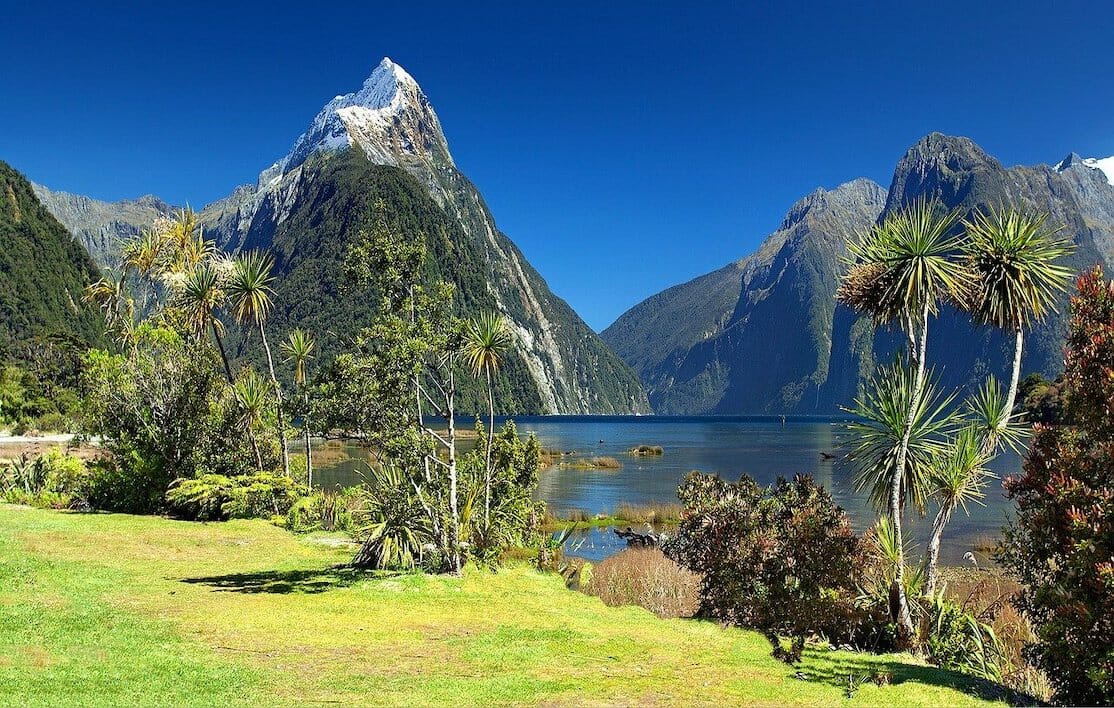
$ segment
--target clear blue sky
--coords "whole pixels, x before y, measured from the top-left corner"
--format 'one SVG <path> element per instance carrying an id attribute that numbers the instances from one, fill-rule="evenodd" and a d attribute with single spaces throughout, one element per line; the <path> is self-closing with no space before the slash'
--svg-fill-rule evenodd
<path id="1" fill-rule="evenodd" d="M 910 144 L 931 130 L 970 136 L 1007 164 L 1053 162 L 1072 150 L 1087 156 L 1114 156 L 1114 10 L 1106 3 L 1037 2 L 779 3 L 777 9 L 733 3 L 584 2 L 547 10 L 538 3 L 258 3 L 103 3 L 104 8 L 40 1 L 7 4 L 0 14 L 0 157 L 47 186 L 110 200 L 154 193 L 171 202 L 200 205 L 225 195 L 283 154 L 328 98 L 354 90 L 385 54 L 416 77 L 438 110 L 457 164 L 483 192 L 498 222 L 558 292 L 597 330 L 646 296 L 751 252 L 793 201 L 813 189 L 865 175 L 887 185 L 895 163 Z"/>

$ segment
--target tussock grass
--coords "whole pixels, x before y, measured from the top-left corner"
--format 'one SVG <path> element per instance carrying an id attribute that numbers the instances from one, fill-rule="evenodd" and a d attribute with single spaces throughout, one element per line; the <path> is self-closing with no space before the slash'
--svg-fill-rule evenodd
<path id="1" fill-rule="evenodd" d="M 637 505 L 621 503 L 614 508 L 613 517 L 621 522 L 657 525 L 674 525 L 680 522 L 683 508 L 679 503 L 650 503 Z"/>
<path id="2" fill-rule="evenodd" d="M 590 458 L 581 458 L 568 463 L 562 463 L 562 466 L 574 469 L 587 470 L 614 470 L 622 468 L 622 464 L 618 459 L 608 456 L 598 456 Z"/>
<path id="3" fill-rule="evenodd" d="M 391 705 L 556 704 L 745 704 L 818 706 L 844 704 L 847 676 L 889 671 L 894 685 L 861 687 L 854 700 L 857 705 L 986 705 L 972 693 L 980 684 L 959 675 L 923 665 L 907 655 L 874 656 L 810 649 L 796 668 L 771 658 L 768 641 L 759 634 L 692 620 L 662 620 L 638 607 L 610 608 L 596 598 L 567 590 L 560 575 L 540 573 L 524 565 L 493 572 L 469 568 L 461 578 L 356 572 L 340 567 L 351 552 L 316 543 L 255 519 L 206 524 L 113 514 L 74 514 L 0 504 L 0 705 L 281 705 L 323 703 Z"/>
<path id="4" fill-rule="evenodd" d="M 574 523 L 590 523 L 596 520 L 590 513 L 582 509 L 571 509 L 560 512 L 556 512 L 547 508 L 542 522 L 543 526 L 549 528 L 558 527 Z"/>
<path id="5" fill-rule="evenodd" d="M 606 559 L 592 569 L 590 580 L 582 590 L 588 594 L 598 597 L 608 606 L 638 605 L 663 618 L 692 617 L 698 609 L 700 577 L 670 560 L 658 548 L 630 548 Z"/>
<path id="6" fill-rule="evenodd" d="M 683 507 L 675 503 L 657 503 L 639 504 L 619 503 L 612 513 L 603 513 L 594 515 L 582 509 L 572 509 L 556 512 L 548 508 L 542 521 L 543 528 L 552 530 L 562 528 L 575 523 L 590 526 L 616 526 L 638 524 L 648 524 L 656 526 L 671 526 L 679 524 Z"/>

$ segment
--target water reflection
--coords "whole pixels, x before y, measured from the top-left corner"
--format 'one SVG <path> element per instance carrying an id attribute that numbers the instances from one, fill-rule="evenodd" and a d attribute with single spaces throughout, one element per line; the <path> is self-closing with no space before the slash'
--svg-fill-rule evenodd
<path id="1" fill-rule="evenodd" d="M 808 473 L 830 490 L 837 502 L 847 510 L 858 530 L 863 531 L 877 516 L 863 495 L 855 492 L 849 469 L 824 455 L 836 454 L 844 434 L 840 422 L 825 418 L 790 418 L 784 421 L 777 417 L 520 417 L 516 419 L 520 432 L 535 432 L 545 447 L 573 453 L 564 459 L 612 456 L 624 463 L 619 470 L 587 470 L 558 465 L 542 473 L 537 496 L 559 513 L 579 509 L 594 515 L 611 511 L 620 503 L 676 502 L 676 489 L 688 471 L 714 472 L 732 480 L 745 472 L 762 484 L 771 484 L 777 477 Z M 1010 507 L 998 481 L 991 481 L 984 506 L 973 506 L 969 516 L 957 510 L 942 544 L 943 562 L 958 563 L 969 550 L 985 558 L 978 548 L 999 534 Z M 320 486 L 349 485 L 358 481 L 358 471 L 368 463 L 367 452 L 356 445 L 332 442 L 317 448 L 314 474 Z M 585 549 L 600 549 L 583 555 L 601 557 L 617 546 L 609 529 L 583 531 Z M 908 535 L 923 546 L 931 527 L 931 509 L 929 518 L 907 518 Z M 1021 470 L 1018 455 L 1009 452 L 999 457 L 991 467 L 1001 476 Z M 666 453 L 660 457 L 632 457 L 625 452 L 638 444 L 662 445 Z M 474 443 L 464 439 L 465 448 Z"/>

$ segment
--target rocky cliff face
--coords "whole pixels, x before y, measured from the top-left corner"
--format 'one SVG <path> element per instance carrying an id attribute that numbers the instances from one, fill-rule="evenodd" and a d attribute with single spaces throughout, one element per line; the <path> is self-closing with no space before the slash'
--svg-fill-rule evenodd
<path id="1" fill-rule="evenodd" d="M 895 332 L 880 329 L 833 302 L 834 286 L 842 272 L 843 240 L 887 213 L 923 196 L 966 211 L 1006 203 L 1044 210 L 1077 244 L 1070 263 L 1077 271 L 1096 263 L 1114 265 L 1114 191 L 1100 161 L 1069 157 L 1055 166 L 1005 167 L 970 140 L 933 133 L 912 146 L 899 162 L 885 198 L 868 189 L 849 190 L 826 213 L 824 225 L 807 229 L 814 239 L 786 242 L 783 232 L 800 205 L 794 207 L 783 224 L 752 257 L 658 295 L 631 309 L 602 335 L 640 374 L 657 410 L 681 413 L 835 413 L 853 398 L 861 381 L 901 345 Z M 947 385 L 964 388 L 977 384 L 988 372 L 1002 375 L 1011 359 L 1012 343 L 994 329 L 973 326 L 961 313 L 945 311 L 929 330 L 929 356 Z M 1061 346 L 1066 320 L 1066 293 L 1058 315 L 1037 326 L 1029 337 L 1023 360 L 1025 370 L 1054 375 L 1062 364 Z M 744 264 L 767 262 L 771 251 L 786 248 L 785 262 L 803 261 L 809 264 L 809 277 L 743 278 Z M 702 332 L 700 338 L 671 337 L 669 345 L 649 345 L 649 328 L 663 317 L 686 318 L 688 332 Z M 777 317 L 761 318 L 752 310 L 755 303 L 778 303 Z"/>
<path id="2" fill-rule="evenodd" d="M 41 185 L 33 184 L 34 193 L 39 200 L 82 244 L 100 268 L 116 267 L 119 254 L 119 244 L 138 235 L 141 228 L 149 227 L 156 217 L 171 215 L 172 207 L 156 197 L 148 195 L 139 199 L 108 202 L 61 191 L 53 191 Z"/>
<path id="3" fill-rule="evenodd" d="M 349 179 L 354 166 L 330 163 L 358 156 L 366 164 L 406 174 L 448 219 L 443 230 L 458 247 L 441 253 L 445 260 L 478 254 L 473 266 L 481 277 L 475 287 L 484 293 L 460 293 L 463 300 L 504 313 L 512 325 L 522 370 L 536 390 L 532 396 L 516 396 L 515 401 L 533 400 L 528 406 L 506 412 L 570 413 L 649 413 L 648 401 L 636 376 L 544 281 L 505 234 L 499 231 L 478 190 L 456 169 L 434 108 L 415 80 L 398 65 L 384 58 L 357 92 L 334 98 L 325 105 L 283 158 L 261 172 L 255 184 L 240 187 L 227 197 L 208 206 L 199 214 L 208 235 L 227 251 L 274 247 L 277 239 L 314 251 L 313 270 L 319 273 L 328 267 L 322 257 L 338 268 L 343 249 L 322 249 L 289 233 L 289 222 L 313 225 L 324 219 L 338 227 L 334 234 L 318 233 L 318 239 L 349 239 L 366 213 L 371 193 Z M 87 241 L 103 263 L 112 261 L 112 236 L 130 233 L 131 228 L 149 224 L 158 210 L 139 211 L 130 202 L 111 204 L 60 198 L 53 201 L 61 220 Z M 384 188 L 376 196 L 389 199 L 405 194 L 409 187 L 378 172 L 365 176 Z M 315 293 L 299 287 L 297 297 L 337 306 L 336 293 L 320 289 Z M 279 260 L 280 273 L 286 277 L 303 259 L 294 251 Z M 458 271 L 453 263 L 443 262 L 436 267 L 446 273 Z M 349 313 L 342 318 L 354 326 L 360 322 L 359 313 Z M 437 222 L 422 208 L 421 226 Z M 336 215 L 339 203 L 359 213 Z M 279 302 L 277 310 L 292 309 L 296 304 Z M 343 194 L 334 188 L 343 182 Z"/>
<path id="4" fill-rule="evenodd" d="M 846 254 L 846 238 L 875 222 L 885 205 L 885 191 L 870 180 L 858 179 L 828 191 L 819 189 L 793 205 L 779 226 L 755 253 L 712 273 L 666 291 L 636 306 L 603 332 L 604 339 L 640 373 L 656 412 L 681 414 L 791 411 L 814 408 L 817 389 L 828 381 L 831 352 L 831 326 L 840 260 Z"/>

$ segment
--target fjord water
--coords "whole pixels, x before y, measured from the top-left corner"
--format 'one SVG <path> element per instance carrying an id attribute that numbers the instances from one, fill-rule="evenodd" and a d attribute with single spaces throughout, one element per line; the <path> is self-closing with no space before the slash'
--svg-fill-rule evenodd
<path id="1" fill-rule="evenodd" d="M 779 478 L 810 473 L 849 514 L 857 531 L 864 531 L 877 517 L 863 493 L 855 492 L 851 471 L 845 462 L 824 457 L 845 455 L 848 436 L 843 419 L 808 417 L 777 417 L 561 416 L 515 417 L 520 433 L 535 433 L 544 447 L 567 452 L 566 461 L 605 455 L 615 457 L 623 464 L 619 470 L 584 470 L 558 464 L 540 473 L 538 497 L 557 513 L 580 510 L 595 514 L 613 511 L 619 503 L 677 502 L 676 489 L 691 470 L 715 473 L 731 481 L 746 473 L 765 486 Z M 990 479 L 984 504 L 957 510 L 945 533 L 941 551 L 942 562 L 958 565 L 969 551 L 984 563 L 987 555 L 979 550 L 987 540 L 998 537 L 1012 504 L 1004 496 L 1000 479 Z M 365 455 L 349 449 L 350 458 L 334 445 L 317 466 L 316 476 L 323 486 L 354 484 Z M 577 554 L 597 560 L 618 550 L 622 545 L 609 529 L 582 532 L 577 542 Z M 922 549 L 929 534 L 934 510 L 930 508 L 928 517 L 920 518 L 910 510 L 906 516 L 907 535 Z M 996 459 L 991 469 L 1000 477 L 1020 471 L 1020 458 L 1009 451 Z M 660 445 L 666 450 L 661 457 L 635 457 L 626 452 L 639 444 Z"/>

